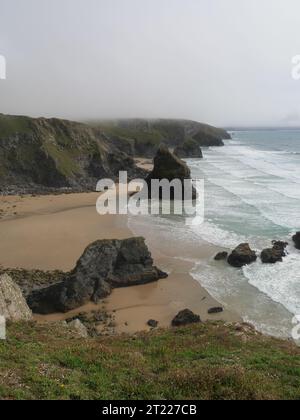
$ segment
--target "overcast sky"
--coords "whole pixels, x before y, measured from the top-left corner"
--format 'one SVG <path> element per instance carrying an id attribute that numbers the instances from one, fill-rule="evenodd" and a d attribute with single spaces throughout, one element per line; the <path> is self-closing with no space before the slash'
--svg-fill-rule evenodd
<path id="1" fill-rule="evenodd" d="M 5 55 L 7 62 L 7 80 L 0 80 L 0 113 L 53 116 L 75 119 L 118 117 L 168 117 L 194 119 L 222 126 L 233 125 L 277 125 L 300 124 L 300 82 L 291 78 L 291 58 L 300 53 L 300 0 L 0 0 L 0 55 Z"/>

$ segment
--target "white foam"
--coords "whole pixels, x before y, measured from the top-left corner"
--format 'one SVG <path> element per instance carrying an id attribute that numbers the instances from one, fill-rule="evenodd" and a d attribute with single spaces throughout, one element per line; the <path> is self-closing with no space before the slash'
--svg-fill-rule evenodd
<path id="1" fill-rule="evenodd" d="M 254 264 L 244 267 L 243 272 L 249 283 L 271 298 L 272 300 L 281 304 L 288 310 L 295 315 L 300 313 L 300 253 L 292 251 L 292 247 L 290 250 L 291 254 L 284 258 L 283 262 L 272 265 L 268 264 L 264 264 L 259 260 Z"/>

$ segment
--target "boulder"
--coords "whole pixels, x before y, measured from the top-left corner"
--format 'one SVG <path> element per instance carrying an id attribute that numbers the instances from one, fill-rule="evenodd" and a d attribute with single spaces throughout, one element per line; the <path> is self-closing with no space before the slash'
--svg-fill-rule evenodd
<path id="1" fill-rule="evenodd" d="M 84 324 L 78 319 L 76 319 L 67 324 L 67 325 L 70 330 L 74 331 L 77 336 L 85 339 L 89 337 L 88 331 Z"/>
<path id="2" fill-rule="evenodd" d="M 65 279 L 61 282 L 46 288 L 34 291 L 28 296 L 28 303 L 33 312 L 43 314 L 48 314 L 58 312 L 66 312 L 79 307 L 90 301 L 97 303 L 99 299 L 107 297 L 111 292 L 113 288 L 125 287 L 144 284 L 156 281 L 162 278 L 166 278 L 167 274 L 161 271 L 153 265 L 153 260 L 143 238 L 131 238 L 124 240 L 103 240 L 97 241 L 88 246 L 79 260 L 73 271 L 67 274 Z"/>
<path id="3" fill-rule="evenodd" d="M 153 170 L 146 179 L 146 182 L 148 186 L 148 193 L 149 199 L 153 198 L 157 198 L 162 199 L 162 194 L 160 190 L 158 197 L 152 197 L 151 190 L 151 180 L 161 180 L 165 179 L 171 182 L 177 179 L 182 182 L 182 199 L 184 199 L 185 186 L 184 185 L 184 180 L 188 180 L 188 186 L 190 194 L 192 199 L 197 199 L 197 194 L 196 189 L 193 187 L 191 179 L 191 172 L 186 163 L 179 159 L 178 157 L 171 153 L 166 145 L 161 144 L 154 159 L 154 166 Z M 171 190 L 170 199 L 173 200 L 176 198 L 173 190 Z"/>
<path id="4" fill-rule="evenodd" d="M 149 320 L 147 323 L 148 326 L 152 328 L 157 328 L 158 324 L 159 324 L 158 321 L 154 320 Z"/>
<path id="5" fill-rule="evenodd" d="M 222 252 L 218 253 L 215 257 L 214 260 L 217 261 L 227 260 L 228 256 L 228 252 Z"/>
<path id="6" fill-rule="evenodd" d="M 241 244 L 229 255 L 228 260 L 227 260 L 230 265 L 234 267 L 240 268 L 246 265 L 248 265 L 256 261 L 257 260 L 257 256 L 255 252 L 256 251 L 251 250 L 249 244 L 245 243 L 246 244 Z"/>
<path id="7" fill-rule="evenodd" d="M 192 139 L 187 139 L 183 144 L 176 147 L 174 151 L 174 155 L 181 159 L 192 158 L 203 158 L 202 150 L 201 149 L 199 145 L 196 141 Z"/>
<path id="8" fill-rule="evenodd" d="M 208 314 L 218 314 L 223 312 L 225 310 L 221 307 L 212 307 L 214 308 L 210 308 L 208 311 Z"/>
<path id="9" fill-rule="evenodd" d="M 278 251 L 279 252 L 280 252 L 282 257 L 285 257 L 287 254 L 286 248 L 287 248 L 289 244 L 287 242 L 279 241 L 274 241 L 272 242 L 273 246 L 273 249 Z"/>
<path id="10" fill-rule="evenodd" d="M 295 244 L 295 247 L 300 250 L 300 232 L 298 232 L 293 236 L 293 240 Z"/>
<path id="11" fill-rule="evenodd" d="M 200 323 L 201 321 L 200 316 L 195 314 L 190 310 L 189 309 L 185 309 L 177 314 L 175 318 L 174 318 L 172 322 L 172 326 L 175 327 L 183 326 L 195 323 Z"/>
<path id="12" fill-rule="evenodd" d="M 32 313 L 28 306 L 19 286 L 6 274 L 0 275 L 0 315 L 13 322 L 22 321 L 30 321 L 32 318 Z"/>
<path id="13" fill-rule="evenodd" d="M 261 254 L 261 259 L 264 264 L 274 264 L 278 262 L 282 262 L 284 257 L 286 256 L 286 248 L 288 245 L 288 243 L 279 241 L 273 241 L 273 248 L 268 248 L 263 250 Z"/>
<path id="14" fill-rule="evenodd" d="M 281 252 L 273 248 L 266 248 L 268 249 L 264 249 L 261 254 L 261 259 L 264 264 L 274 264 L 278 262 L 282 262 L 283 260 L 281 253 Z"/>

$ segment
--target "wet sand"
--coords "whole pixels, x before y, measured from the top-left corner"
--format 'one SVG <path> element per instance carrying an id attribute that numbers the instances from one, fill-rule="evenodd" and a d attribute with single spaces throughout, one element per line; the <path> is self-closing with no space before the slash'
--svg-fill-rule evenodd
<path id="1" fill-rule="evenodd" d="M 0 247 L 0 265 L 6 268 L 17 268 L 51 270 L 58 269 L 67 271 L 73 267 L 85 248 L 92 242 L 98 239 L 122 239 L 133 236 L 127 225 L 127 216 L 101 216 L 97 214 L 95 204 L 99 194 L 95 193 L 88 194 L 72 194 L 56 196 L 26 197 L 0 197 L 0 207 L 3 211 L 0 223 L 1 240 Z M 175 259 L 169 246 L 167 253 L 157 243 L 157 247 L 151 238 L 151 249 L 156 265 L 170 274 L 168 279 L 146 285 L 114 290 L 112 295 L 98 305 L 89 304 L 69 314 L 55 314 L 49 317 L 37 316 L 38 321 L 62 320 L 81 312 L 104 308 L 114 313 L 116 324 L 116 331 L 131 333 L 142 330 L 147 330 L 147 320 L 152 319 L 159 321 L 159 327 L 166 327 L 170 325 L 172 319 L 180 310 L 188 308 L 199 314 L 203 320 L 209 319 L 231 321 L 239 320 L 238 316 L 226 309 L 222 314 L 210 316 L 207 313 L 208 309 L 220 305 L 189 274 L 192 267 L 192 262 Z M 197 257 L 209 258 L 213 256 L 216 251 L 215 247 L 203 246 L 197 250 Z"/>

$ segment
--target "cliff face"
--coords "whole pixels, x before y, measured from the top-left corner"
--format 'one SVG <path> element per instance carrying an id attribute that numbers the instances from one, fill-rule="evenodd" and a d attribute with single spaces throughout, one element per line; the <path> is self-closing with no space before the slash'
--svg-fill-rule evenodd
<path id="1" fill-rule="evenodd" d="M 79 191 L 94 190 L 99 179 L 104 178 L 117 179 L 120 170 L 128 171 L 129 178 L 145 177 L 146 173 L 136 167 L 133 157 L 137 156 L 154 157 L 161 143 L 165 143 L 170 147 L 175 147 L 181 145 L 187 140 L 192 139 L 200 146 L 210 146 L 223 145 L 222 139 L 231 137 L 224 130 L 191 121 L 179 120 L 124 120 L 90 125 L 58 119 L 33 118 L 16 116 L 8 116 L 0 114 L 0 194 L 46 193 L 58 190 Z"/>
<path id="2" fill-rule="evenodd" d="M 80 123 L 54 119 L 19 117 L 0 115 L 0 192 L 5 193 L 47 192 L 54 189 L 68 189 L 72 191 L 91 190 L 95 189 L 97 181 L 101 178 L 108 177 L 113 179 L 117 177 L 119 170 L 128 170 L 129 176 L 134 177 L 141 174 L 135 165 L 133 159 L 106 138 L 99 130 Z"/>
<path id="3" fill-rule="evenodd" d="M 224 146 L 223 139 L 230 139 L 230 135 L 225 130 L 193 121 L 183 120 L 149 120 L 138 119 L 134 120 L 119 120 L 100 123 L 94 123 L 94 125 L 104 132 L 109 137 L 113 138 L 115 143 L 123 150 L 133 155 L 152 158 L 156 153 L 160 144 L 164 143 L 170 147 L 176 147 L 183 144 L 185 141 L 193 139 L 200 147 L 219 146 Z"/>

